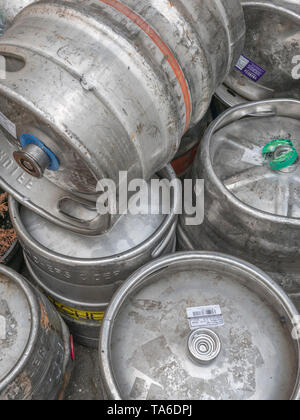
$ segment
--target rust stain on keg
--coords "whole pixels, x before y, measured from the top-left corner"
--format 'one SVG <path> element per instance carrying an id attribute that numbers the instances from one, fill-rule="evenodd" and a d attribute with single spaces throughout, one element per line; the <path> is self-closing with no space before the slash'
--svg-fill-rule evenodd
<path id="1" fill-rule="evenodd" d="M 65 41 L 68 39 L 66 38 L 62 36 L 63 35 L 55 34 L 56 37 L 61 40 Z"/>
<path id="2" fill-rule="evenodd" d="M 39 300 L 40 307 L 41 313 L 41 320 L 40 318 L 41 325 L 44 330 L 49 331 L 51 327 L 50 326 L 50 322 L 45 308 L 42 302 Z"/>

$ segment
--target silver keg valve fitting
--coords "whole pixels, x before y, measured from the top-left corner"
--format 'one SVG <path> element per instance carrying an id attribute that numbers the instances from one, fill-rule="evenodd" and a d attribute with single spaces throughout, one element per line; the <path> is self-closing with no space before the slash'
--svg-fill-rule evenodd
<path id="1" fill-rule="evenodd" d="M 49 166 L 51 162 L 49 157 L 43 149 L 37 145 L 32 143 L 25 146 L 23 150 L 14 152 L 13 155 L 15 160 L 22 169 L 34 177 L 38 178 L 42 178 L 45 171 Z"/>
<path id="2" fill-rule="evenodd" d="M 53 171 L 58 171 L 60 166 L 59 160 L 55 154 L 40 140 L 36 137 L 30 134 L 22 134 L 20 137 L 20 144 L 23 150 L 19 150 L 13 153 L 14 158 L 20 167 L 25 171 L 32 176 L 36 178 L 42 178 L 46 169 Z"/>
<path id="3" fill-rule="evenodd" d="M 207 329 L 197 329 L 191 333 L 188 339 L 188 350 L 190 358 L 195 362 L 200 365 L 207 365 L 213 362 L 219 355 L 221 351 L 221 341 L 219 337 L 216 333 L 211 330 Z"/>

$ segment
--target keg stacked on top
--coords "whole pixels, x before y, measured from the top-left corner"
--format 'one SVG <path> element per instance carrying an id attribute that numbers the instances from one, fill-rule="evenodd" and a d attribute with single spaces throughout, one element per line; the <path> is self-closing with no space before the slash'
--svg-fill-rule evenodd
<path id="1" fill-rule="evenodd" d="M 119 171 L 127 171 L 128 181 L 138 178 L 149 179 L 173 159 L 184 133 L 205 116 L 215 89 L 224 79 L 238 58 L 244 42 L 244 22 L 239 0 L 175 2 L 172 8 L 168 1 L 159 2 L 103 0 L 89 1 L 72 0 L 68 1 L 43 1 L 32 4 L 19 13 L 0 41 L 0 52 L 7 60 L 7 75 L 0 85 L 0 110 L 4 115 L 6 127 L 3 133 L 0 168 L 1 184 L 18 200 L 35 212 L 64 227 L 85 234 L 97 234 L 107 231 L 115 221 L 115 217 L 94 215 L 97 181 L 107 178 L 118 184 Z"/>
<path id="2" fill-rule="evenodd" d="M 238 62 L 224 82 L 217 90 L 213 104 L 214 112 L 219 113 L 230 107 L 250 101 L 255 101 L 276 98 L 287 98 L 300 99 L 300 85 L 299 81 L 300 75 L 299 63 L 300 49 L 300 9 L 298 1 L 290 0 L 242 0 L 246 24 L 246 40 L 243 52 Z"/>
<path id="3" fill-rule="evenodd" d="M 0 41 L 0 55 L 6 59 L 6 78 L 0 81 L 0 186 L 10 193 L 9 205 L 12 223 L 22 246 L 33 289 L 24 280 L 8 271 L 3 273 L 40 301 L 48 307 L 25 316 L 26 327 L 15 335 L 25 345 L 31 326 L 39 317 L 56 325 L 50 348 L 60 360 L 47 360 L 60 371 L 52 388 L 41 391 L 32 378 L 29 382 L 18 368 L 18 351 L 8 378 L 0 371 L 0 398 L 56 398 L 62 396 L 69 370 L 70 348 L 65 321 L 78 343 L 97 348 L 100 336 L 100 365 L 107 396 L 113 399 L 299 399 L 299 340 L 295 330 L 296 308 L 285 292 L 300 306 L 298 212 L 298 168 L 300 98 L 299 83 L 292 75 L 293 55 L 300 48 L 299 7 L 291 1 L 188 0 L 42 0 L 0 1 L 6 26 Z M 173 183 L 170 212 L 164 215 L 165 201 L 150 199 L 144 215 L 98 213 L 96 202 L 102 194 L 98 182 L 107 178 L 116 183 L 118 195 L 128 186 L 119 182 L 119 171 L 126 171 L 128 182 L 141 178 L 149 184 L 156 178 Z M 176 246 L 177 210 L 181 200 L 181 189 L 170 163 L 178 176 L 205 179 L 205 220 L 201 226 L 185 226 L 185 215 L 181 215 L 178 229 L 178 248 L 194 251 L 171 255 Z M 0 311 L 0 320 L 20 319 L 21 311 L 30 313 L 20 290 L 13 295 L 24 305 L 16 309 L 5 279 L 2 292 L 12 317 Z M 218 316 L 218 326 L 194 327 L 186 312 L 198 309 Z M 223 114 L 204 132 L 211 120 L 210 102 L 216 92 L 217 101 L 211 111 L 215 115 L 223 107 L 246 103 Z M 60 312 L 59 316 L 37 289 L 43 292 Z M 259 269 L 235 257 L 240 257 L 264 269 L 270 277 Z M 40 384 L 52 377 L 45 368 Z M 194 164 L 190 167 L 203 136 Z M 248 28 L 245 36 L 244 12 Z M 0 357 L 3 343 L 0 336 Z"/>

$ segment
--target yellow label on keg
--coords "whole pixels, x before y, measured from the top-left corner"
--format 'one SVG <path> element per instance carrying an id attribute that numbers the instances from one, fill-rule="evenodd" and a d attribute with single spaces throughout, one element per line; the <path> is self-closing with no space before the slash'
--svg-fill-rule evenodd
<path id="1" fill-rule="evenodd" d="M 72 308 L 68 306 L 61 303 L 57 302 L 52 298 L 48 296 L 49 300 L 55 305 L 59 312 L 60 312 L 74 319 L 79 320 L 88 320 L 95 321 L 101 323 L 104 317 L 105 312 L 91 312 Z"/>

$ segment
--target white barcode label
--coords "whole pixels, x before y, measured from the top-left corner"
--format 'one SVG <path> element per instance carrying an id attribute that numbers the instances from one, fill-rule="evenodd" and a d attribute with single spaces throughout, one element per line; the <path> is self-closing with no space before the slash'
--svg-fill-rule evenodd
<path id="1" fill-rule="evenodd" d="M 0 315 L 0 339 L 2 340 L 6 339 L 6 318 Z"/>
<path id="2" fill-rule="evenodd" d="M 219 305 L 213 305 L 211 306 L 206 306 L 190 308 L 187 308 L 187 315 L 191 329 L 201 328 L 208 328 L 208 327 L 212 328 L 219 327 L 224 325 L 224 321 L 221 309 Z"/>
<path id="3" fill-rule="evenodd" d="M 246 66 L 250 63 L 250 60 L 249 60 L 243 56 L 240 56 L 240 57 L 237 64 L 236 65 L 237 68 L 241 70 L 244 70 Z"/>
<path id="4" fill-rule="evenodd" d="M 17 138 L 17 134 L 16 125 L 11 121 L 3 114 L 0 111 L 0 125 L 5 129 L 15 138 Z"/>

